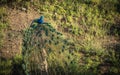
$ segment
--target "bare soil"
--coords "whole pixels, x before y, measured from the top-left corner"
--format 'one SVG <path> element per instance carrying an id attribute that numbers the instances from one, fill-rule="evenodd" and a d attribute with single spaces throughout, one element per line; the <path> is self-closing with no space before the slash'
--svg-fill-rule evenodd
<path id="1" fill-rule="evenodd" d="M 5 31 L 6 35 L 4 39 L 4 44 L 1 50 L 0 51 L 0 57 L 6 58 L 9 59 L 7 58 L 12 58 L 17 55 L 20 54 L 21 54 L 22 44 L 22 31 L 28 27 L 29 27 L 32 21 L 33 20 L 39 17 L 39 15 L 35 10 L 31 9 L 26 12 L 21 10 L 13 9 L 8 9 L 8 11 L 9 15 L 8 13 L 9 26 L 10 26 L 8 30 Z"/>

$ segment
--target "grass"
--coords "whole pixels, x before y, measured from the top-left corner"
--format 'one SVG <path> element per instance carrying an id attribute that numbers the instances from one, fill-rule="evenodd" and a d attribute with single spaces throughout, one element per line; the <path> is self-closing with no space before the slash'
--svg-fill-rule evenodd
<path id="1" fill-rule="evenodd" d="M 12 59 L 10 59 L 0 58 L 0 75 L 15 75 L 13 74 L 18 75 L 24 75 L 24 72 L 22 68 L 22 62 L 23 64 L 22 60 L 22 56 L 21 55 L 17 55 Z"/>
<path id="2" fill-rule="evenodd" d="M 12 70 L 11 65 L 12 67 L 12 61 L 10 60 L 4 60 L 0 59 L 0 74 L 3 75 L 10 75 Z"/>
<path id="3" fill-rule="evenodd" d="M 5 35 L 4 32 L 5 29 L 7 28 L 8 24 L 6 17 L 7 15 L 6 8 L 2 7 L 0 7 L 0 49 L 3 44 L 3 39 Z"/>
<path id="4" fill-rule="evenodd" d="M 118 48 L 112 48 L 108 46 L 105 44 L 109 45 L 109 42 L 103 42 L 105 41 L 109 41 L 112 35 L 115 38 L 119 38 L 120 34 L 119 27 L 119 21 L 114 20 L 117 18 L 120 20 L 119 18 L 120 14 L 118 7 L 120 3 L 118 0 L 105 0 L 107 1 L 97 0 L 69 0 L 69 2 L 66 0 L 59 0 L 61 1 L 55 0 L 38 0 L 31 2 L 29 1 L 19 0 L 11 3 L 17 8 L 19 8 L 25 7 L 28 10 L 32 7 L 37 10 L 40 14 L 45 16 L 46 20 L 47 18 L 51 24 L 46 26 L 42 25 L 41 26 L 37 25 L 33 25 L 32 30 L 31 27 L 27 29 L 26 30 L 24 38 L 23 57 L 24 62 L 23 66 L 27 66 L 28 67 L 24 69 L 26 73 L 31 72 L 35 69 L 38 73 L 37 69 L 41 69 L 39 68 L 34 67 L 40 65 L 40 62 L 39 64 L 35 64 L 35 62 L 38 62 L 37 57 L 42 54 L 36 52 L 42 52 L 41 47 L 42 49 L 45 45 L 45 49 L 48 55 L 46 59 L 47 59 L 48 63 L 48 73 L 51 75 L 70 75 L 68 74 L 76 75 L 80 75 L 78 74 L 85 75 L 92 75 L 103 74 L 107 73 L 108 74 L 112 74 L 116 75 L 120 73 L 120 62 L 118 58 L 119 58 L 119 44 L 115 44 L 118 45 Z M 101 65 L 105 65 L 102 67 L 106 68 L 107 64 L 109 64 L 107 68 L 108 68 L 106 72 L 101 69 Z M 4 24 L 1 19 L 1 27 L 2 27 L 0 31 L 2 31 L 5 25 Z M 3 9 L 0 9 L 0 16 L 4 14 L 4 13 Z M 29 64 L 36 65 L 31 69 L 29 65 Z M 59 35 L 55 35 L 60 33 L 62 34 L 58 40 Z M 18 6 L 18 7 L 15 4 L 22 5 L 22 7 Z M 36 57 L 35 58 L 33 62 L 32 57 Z M 56 33 L 53 32 L 57 29 Z M 107 40 L 106 37 L 110 37 Z M 42 39 L 44 40 L 40 40 L 40 38 Z M 62 48 L 67 47 L 64 49 Z M 45 42 L 46 40 L 47 44 Z M 52 26 L 53 28 L 50 27 Z M 68 43 L 65 42 L 67 41 Z M 28 59 L 31 58 L 30 60 Z"/>

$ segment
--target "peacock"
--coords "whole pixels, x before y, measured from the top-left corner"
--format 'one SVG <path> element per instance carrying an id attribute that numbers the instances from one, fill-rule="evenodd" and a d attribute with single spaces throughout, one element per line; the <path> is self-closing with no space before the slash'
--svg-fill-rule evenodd
<path id="1" fill-rule="evenodd" d="M 50 74 L 52 69 L 54 69 L 51 67 L 55 67 L 51 64 L 54 60 L 55 65 L 56 64 L 58 64 L 58 62 L 60 60 L 63 60 L 62 61 L 62 63 L 68 62 L 67 57 L 70 56 L 69 51 L 69 42 L 63 37 L 62 33 L 58 32 L 55 28 L 53 28 L 51 24 L 46 22 L 45 24 L 44 20 L 44 16 L 41 16 L 39 19 L 35 19 L 29 28 L 25 30 L 23 42 L 23 56 L 24 64 L 22 65 L 24 70 L 25 70 L 26 75 L 30 74 L 31 75 L 48 75 L 48 73 Z M 54 57 L 58 57 L 60 59 L 58 60 L 58 61 L 56 59 L 55 61 Z M 61 59 L 59 57 L 62 57 L 63 54 L 64 56 L 65 54 L 64 58 L 61 58 Z M 68 60 L 71 61 L 73 59 L 69 60 L 71 59 Z M 55 66 L 57 67 L 57 65 Z"/>

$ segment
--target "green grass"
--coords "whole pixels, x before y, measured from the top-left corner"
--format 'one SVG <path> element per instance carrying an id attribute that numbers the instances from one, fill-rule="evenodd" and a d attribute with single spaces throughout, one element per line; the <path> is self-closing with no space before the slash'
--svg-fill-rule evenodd
<path id="1" fill-rule="evenodd" d="M 0 7 L 0 49 L 3 44 L 3 39 L 5 35 L 4 30 L 7 28 L 8 24 L 6 17 L 7 15 L 6 8 L 2 7 Z"/>
<path id="2" fill-rule="evenodd" d="M 19 75 L 24 75 L 24 72 L 22 67 L 23 59 L 22 61 L 22 56 L 21 55 L 17 55 L 12 59 L 10 59 L 0 58 L 0 75 L 11 75 L 15 74 L 16 75 L 21 74 Z"/>
<path id="3" fill-rule="evenodd" d="M 12 65 L 12 61 L 10 60 L 4 60 L 0 59 L 0 74 L 3 75 L 10 75 L 12 71 L 12 67 L 11 69 Z"/>

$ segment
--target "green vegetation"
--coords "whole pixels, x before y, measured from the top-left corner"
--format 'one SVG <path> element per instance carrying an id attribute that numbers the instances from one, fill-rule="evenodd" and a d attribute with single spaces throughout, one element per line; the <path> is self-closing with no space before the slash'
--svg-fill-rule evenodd
<path id="1" fill-rule="evenodd" d="M 6 8 L 2 7 L 0 7 L 0 49 L 3 44 L 3 40 L 4 36 L 5 36 L 4 31 L 7 27 L 8 25 L 6 18 L 7 14 L 6 12 Z"/>
<path id="2" fill-rule="evenodd" d="M 40 15 L 44 15 L 47 20 L 49 20 L 49 24 L 44 24 L 38 25 L 37 23 L 33 23 L 29 28 L 25 30 L 23 40 L 23 54 L 20 58 L 20 59 L 15 58 L 19 61 L 21 61 L 18 65 L 22 66 L 24 71 L 26 75 L 30 74 L 29 73 L 33 75 L 40 74 L 41 68 L 41 63 L 45 59 L 41 56 L 44 48 L 47 53 L 46 60 L 47 60 L 48 68 L 48 74 L 51 75 L 70 75 L 68 74 L 77 75 L 99 75 L 97 74 L 103 75 L 101 74 L 118 75 L 120 72 L 120 59 L 119 61 L 120 55 L 120 42 L 116 43 L 113 41 L 119 41 L 120 33 L 120 8 L 119 10 L 120 5 L 120 1 L 118 0 L 65 0 L 37 0 L 33 1 L 21 0 L 14 0 L 16 1 L 10 3 L 13 5 L 11 6 L 20 9 L 23 7 L 28 9 L 27 10 L 34 7 L 35 8 L 33 9 L 38 11 Z M 5 8 L 0 8 L 0 20 L 0 37 L 3 37 L 3 29 L 6 28 L 7 23 L 2 21 L 4 13 Z M 1 3 L 3 2 L 6 5 L 10 5 L 9 0 L 2 0 Z M 111 41 L 111 38 L 118 38 L 118 40 L 114 39 L 116 40 Z M 17 73 L 23 73 L 22 68 L 19 69 L 22 70 Z M 2 40 L 0 40 L 0 45 L 2 44 Z M 103 68 L 108 70 L 104 71 Z M 17 63 L 16 59 L 15 62 Z M 9 72 L 12 70 L 8 71 Z"/>
<path id="3" fill-rule="evenodd" d="M 4 60 L 0 59 L 0 75 L 10 75 L 12 71 L 11 65 L 12 67 L 12 61 L 10 60 Z"/>
<path id="4" fill-rule="evenodd" d="M 24 72 L 21 64 L 23 63 L 22 60 L 23 62 L 22 57 L 23 56 L 17 55 L 12 59 L 6 59 L 0 58 L 0 75 L 15 75 L 13 74 L 18 75 L 24 75 Z"/>

